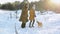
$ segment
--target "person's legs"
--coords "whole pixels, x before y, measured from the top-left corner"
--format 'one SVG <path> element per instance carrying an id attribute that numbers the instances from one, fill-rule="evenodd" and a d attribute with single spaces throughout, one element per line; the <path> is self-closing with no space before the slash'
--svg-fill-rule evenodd
<path id="1" fill-rule="evenodd" d="M 31 27 L 31 25 L 32 19 L 29 24 L 29 27 Z"/>
<path id="2" fill-rule="evenodd" d="M 34 26 L 33 27 L 35 20 L 34 18 L 32 25 L 33 28 Z"/>

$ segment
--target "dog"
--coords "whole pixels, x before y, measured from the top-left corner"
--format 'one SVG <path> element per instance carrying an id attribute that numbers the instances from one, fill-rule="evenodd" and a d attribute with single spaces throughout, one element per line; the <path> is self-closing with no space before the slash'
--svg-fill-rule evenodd
<path id="1" fill-rule="evenodd" d="M 38 27 L 42 27 L 42 25 L 43 27 L 42 22 L 37 21 Z"/>

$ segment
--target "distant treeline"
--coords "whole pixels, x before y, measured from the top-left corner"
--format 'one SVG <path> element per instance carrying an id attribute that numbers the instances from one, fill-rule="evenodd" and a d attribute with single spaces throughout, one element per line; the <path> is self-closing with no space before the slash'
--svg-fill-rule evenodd
<path id="1" fill-rule="evenodd" d="M 24 4 L 22 2 L 19 1 L 15 1 L 15 2 L 11 3 L 8 2 L 8 3 L 5 3 L 5 4 L 0 4 L 0 9 L 4 9 L 4 10 L 17 10 L 22 8 L 22 5 L 21 4 Z M 47 1 L 32 2 L 29 5 L 29 7 L 32 6 L 34 3 L 36 6 L 35 6 L 37 11 L 38 10 L 38 11 L 46 10 L 46 9 L 52 9 L 54 10 L 53 8 L 50 7 L 50 6 L 48 6 Z M 50 8 L 49 7 L 50 7 Z M 30 9 L 30 8 L 29 9 Z"/>
<path id="2" fill-rule="evenodd" d="M 22 4 L 18 1 L 16 1 L 12 3 L 9 2 L 4 4 L 0 4 L 0 9 L 9 10 L 15 10 L 20 9 L 20 4 Z"/>

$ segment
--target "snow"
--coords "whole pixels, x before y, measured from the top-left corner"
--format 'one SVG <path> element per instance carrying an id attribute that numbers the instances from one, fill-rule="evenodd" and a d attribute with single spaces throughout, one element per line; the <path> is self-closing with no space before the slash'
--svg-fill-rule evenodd
<path id="1" fill-rule="evenodd" d="M 47 12 L 45 12 L 41 14 L 39 14 L 41 13 L 36 11 L 35 14 L 36 12 L 35 22 L 34 26 L 36 27 L 29 28 L 29 20 L 26 24 L 26 28 L 22 28 L 20 27 L 22 22 L 19 22 L 19 18 L 21 14 L 21 10 L 18 10 L 18 18 L 16 20 L 16 16 L 14 11 L 1 10 L 0 11 L 0 34 L 15 34 L 15 24 L 16 22 L 16 26 L 18 34 L 60 34 L 60 14 L 57 14 L 51 11 L 50 13 L 50 10 L 47 14 Z M 37 22 L 36 21 L 42 22 L 43 25 L 44 26 L 39 28 L 37 25 Z M 12 18 L 10 18 L 10 13 L 12 13 Z"/>

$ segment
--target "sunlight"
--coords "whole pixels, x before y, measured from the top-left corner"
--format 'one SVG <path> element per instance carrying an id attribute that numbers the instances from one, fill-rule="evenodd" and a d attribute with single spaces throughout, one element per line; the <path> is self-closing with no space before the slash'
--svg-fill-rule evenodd
<path id="1" fill-rule="evenodd" d="M 24 0 L 6 0 L 8 1 L 4 0 L 0 0 L 0 3 L 3 4 L 8 2 L 12 2 L 10 3 L 17 1 L 23 2 L 22 1 Z M 28 0 L 29 2 L 33 2 L 37 1 L 37 2 L 41 0 Z"/>
<path id="2" fill-rule="evenodd" d="M 56 4 L 60 4 L 60 0 L 50 0 L 50 2 Z"/>

